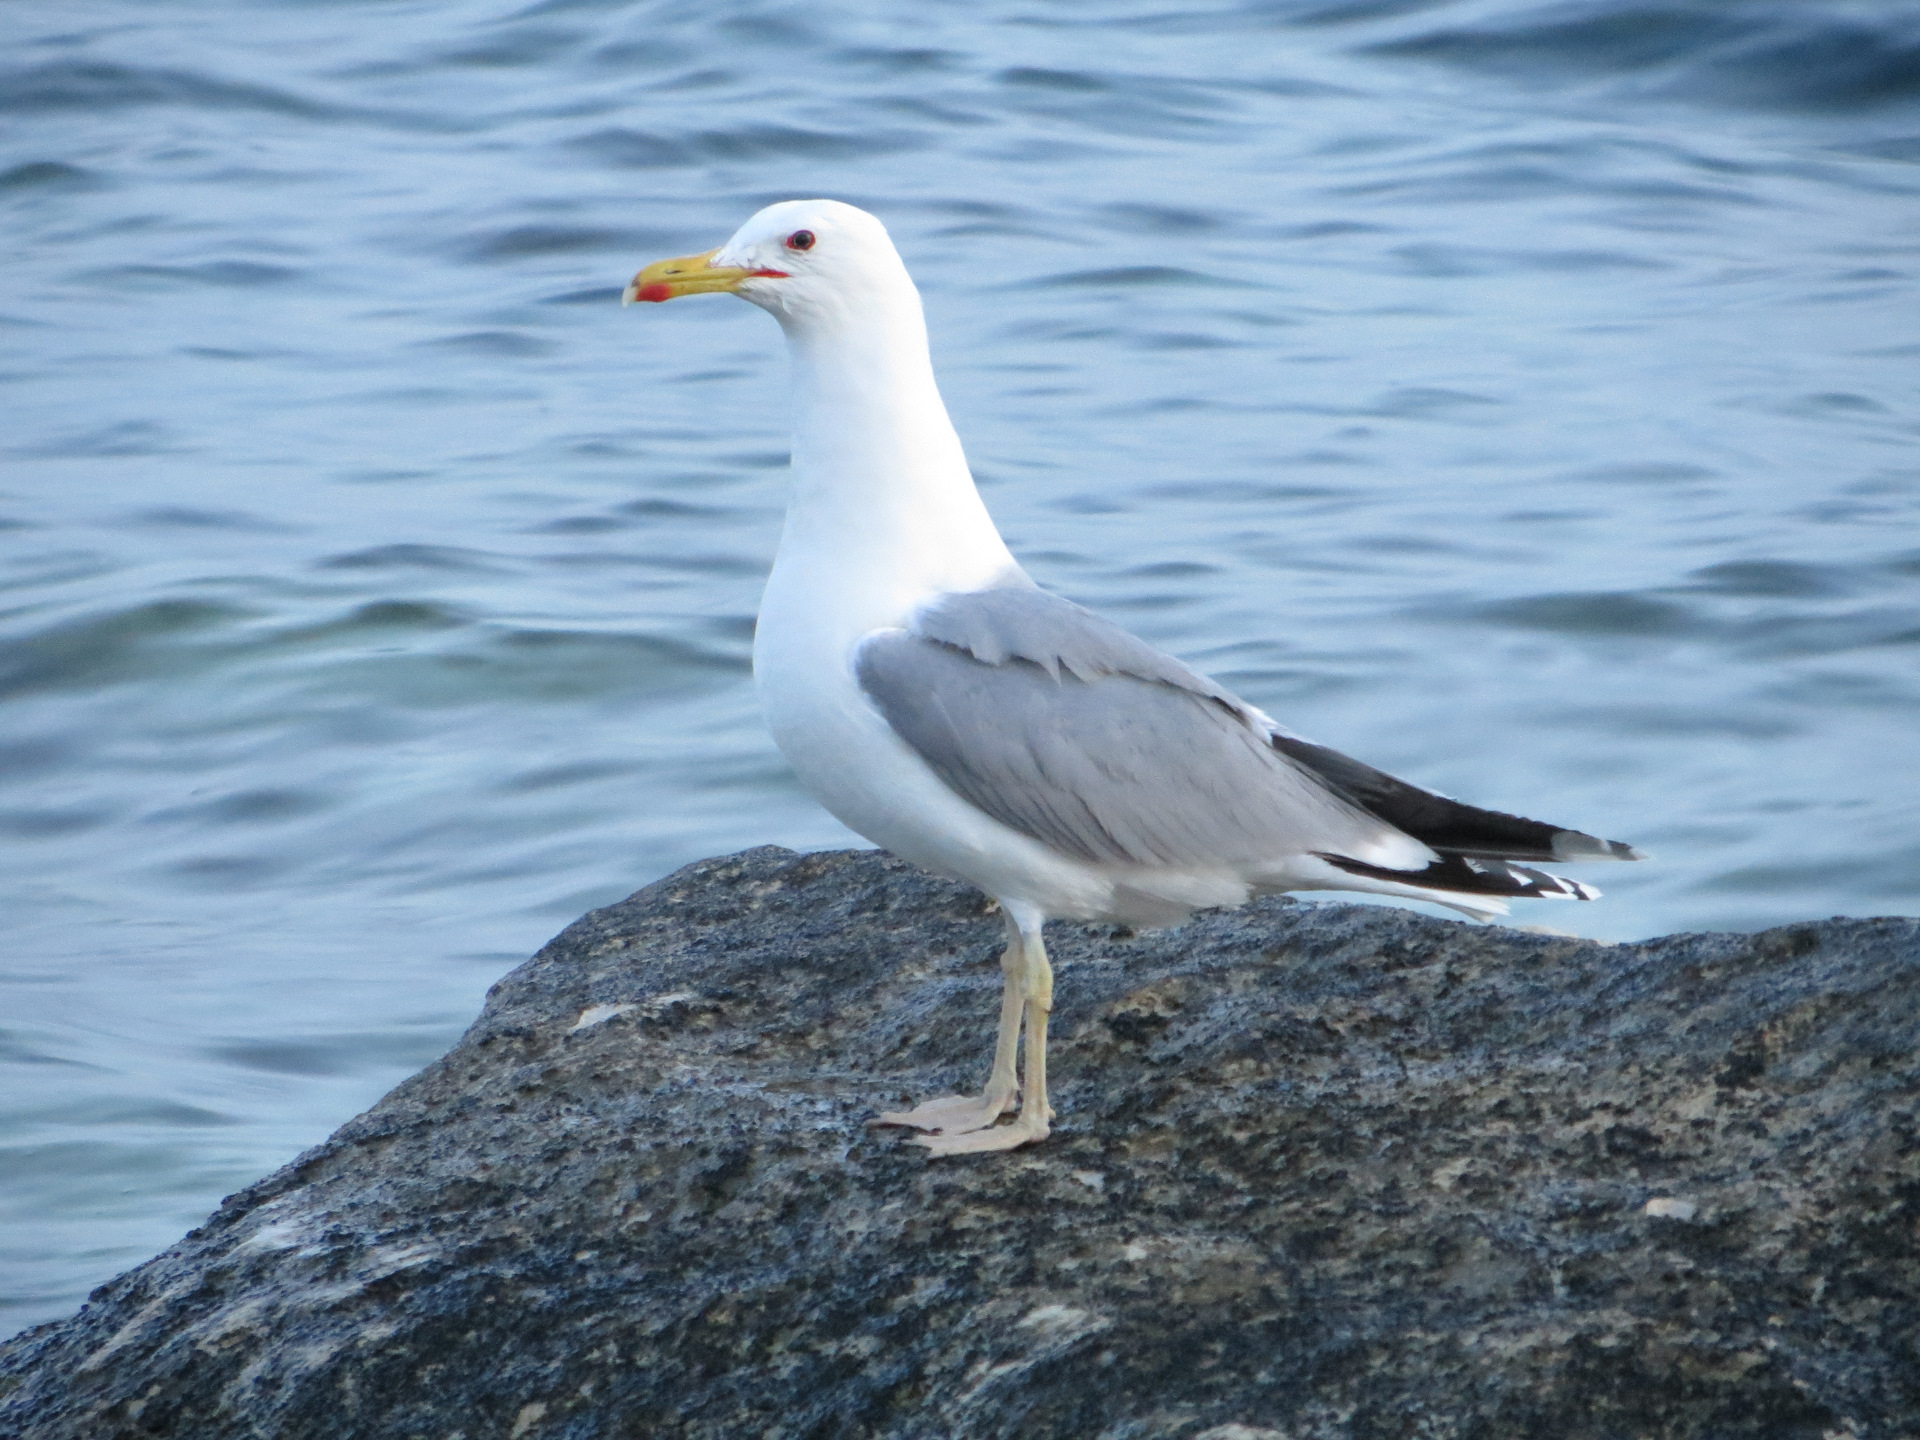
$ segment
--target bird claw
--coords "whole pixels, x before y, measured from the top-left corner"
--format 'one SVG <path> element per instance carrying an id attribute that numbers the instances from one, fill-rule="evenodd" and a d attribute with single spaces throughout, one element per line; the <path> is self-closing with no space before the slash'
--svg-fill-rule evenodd
<path id="1" fill-rule="evenodd" d="M 1011 1124 L 984 1128 L 966 1133 L 943 1133 L 913 1137 L 913 1142 L 929 1150 L 933 1157 L 1004 1151 L 1046 1138 L 1050 1129 L 1045 1119 L 1022 1116 Z"/>
<path id="2" fill-rule="evenodd" d="M 923 1102 L 910 1111 L 883 1113 L 869 1121 L 869 1125 L 900 1125 L 952 1135 L 968 1134 L 991 1127 L 999 1117 L 1014 1107 L 1015 1095 L 1011 1091 L 1003 1096 L 945 1096 Z"/>

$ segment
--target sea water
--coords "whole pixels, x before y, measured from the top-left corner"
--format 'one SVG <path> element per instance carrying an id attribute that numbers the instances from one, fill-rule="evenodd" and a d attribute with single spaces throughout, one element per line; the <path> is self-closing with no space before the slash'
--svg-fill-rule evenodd
<path id="1" fill-rule="evenodd" d="M 755 844 L 857 844 L 798 791 L 754 713 L 747 654 L 784 497 L 786 358 L 768 317 L 726 297 L 621 312 L 618 288 L 643 261 L 713 247 L 764 202 L 826 194 L 878 212 L 922 285 L 945 393 L 995 516 L 1036 578 L 1199 664 L 1300 732 L 1451 795 L 1642 845 L 1650 863 L 1580 869 L 1607 897 L 1520 916 L 1604 939 L 1920 909 L 1920 306 L 1920 8 L 1839 0 L 1216 0 L 662 4 L 609 0 L 65 0 L 0 15 L 0 408 L 0 1330 L 61 1314 L 448 1046 L 498 977 L 571 919 L 691 860 Z"/>

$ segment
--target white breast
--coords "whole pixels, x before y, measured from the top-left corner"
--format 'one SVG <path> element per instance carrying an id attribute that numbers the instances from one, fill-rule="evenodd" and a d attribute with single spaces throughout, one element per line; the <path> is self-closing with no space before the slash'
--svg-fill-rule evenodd
<path id="1" fill-rule="evenodd" d="M 974 884 L 1003 900 L 1023 901 L 1050 915 L 1092 918 L 1111 909 L 1111 878 L 1008 828 L 961 799 L 893 731 L 858 686 L 852 661 L 859 640 L 876 629 L 903 624 L 924 596 L 905 598 L 894 586 L 863 584 L 858 573 L 815 574 L 812 556 L 783 549 L 763 600 L 754 646 L 754 681 L 769 729 L 805 789 L 850 829 L 918 865 Z"/>

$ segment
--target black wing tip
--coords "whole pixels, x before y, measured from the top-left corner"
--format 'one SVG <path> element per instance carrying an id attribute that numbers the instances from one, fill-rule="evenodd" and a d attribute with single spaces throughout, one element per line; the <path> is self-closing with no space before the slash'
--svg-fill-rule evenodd
<path id="1" fill-rule="evenodd" d="M 1277 732 L 1269 738 L 1273 748 L 1315 776 L 1334 793 L 1441 854 L 1491 860 L 1569 862 L 1601 859 L 1627 861 L 1647 858 L 1635 847 L 1516 815 L 1465 804 L 1404 781 L 1329 748 Z"/>
<path id="2" fill-rule="evenodd" d="M 1602 896 L 1597 888 L 1510 861 L 1474 859 L 1457 855 L 1442 855 L 1422 870 L 1406 871 L 1374 865 L 1335 853 L 1315 852 L 1318 858 L 1350 874 L 1446 893 L 1491 895 L 1506 898 L 1569 899 L 1589 901 Z"/>

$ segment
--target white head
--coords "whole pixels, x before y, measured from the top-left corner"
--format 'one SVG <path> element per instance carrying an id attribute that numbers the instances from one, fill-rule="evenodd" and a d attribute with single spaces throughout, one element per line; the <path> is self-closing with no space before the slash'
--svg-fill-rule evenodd
<path id="1" fill-rule="evenodd" d="M 793 499 L 761 621 L 790 603 L 809 613 L 821 595 L 838 594 L 857 623 L 850 636 L 893 622 L 927 589 L 970 590 L 989 585 L 1015 565 L 978 494 L 935 382 L 919 295 L 881 222 L 858 208 L 832 200 L 797 200 L 770 205 L 750 218 L 725 244 L 703 254 L 658 262 L 643 269 L 626 288 L 625 300 L 661 301 L 706 292 L 732 293 L 770 312 L 781 322 L 794 354 Z"/>
<path id="2" fill-rule="evenodd" d="M 773 313 L 789 331 L 811 330 L 838 320 L 858 320 L 906 303 L 918 318 L 918 294 L 884 226 L 877 218 L 851 205 L 831 200 L 796 200 L 773 204 L 756 213 L 723 245 L 708 253 L 656 262 L 639 272 L 625 290 L 624 301 L 663 301 L 687 294 L 715 292 L 733 293 Z"/>

